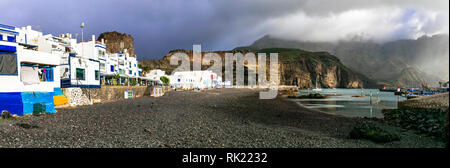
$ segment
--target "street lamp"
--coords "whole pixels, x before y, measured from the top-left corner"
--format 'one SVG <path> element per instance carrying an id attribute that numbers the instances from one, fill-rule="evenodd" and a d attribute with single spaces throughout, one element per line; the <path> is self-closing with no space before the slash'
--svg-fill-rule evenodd
<path id="1" fill-rule="evenodd" d="M 83 21 L 80 26 L 81 28 L 81 33 L 82 37 L 81 38 L 82 40 L 80 41 L 84 42 L 84 41 L 83 37 L 84 39 L 83 29 L 85 25 L 85 24 Z"/>

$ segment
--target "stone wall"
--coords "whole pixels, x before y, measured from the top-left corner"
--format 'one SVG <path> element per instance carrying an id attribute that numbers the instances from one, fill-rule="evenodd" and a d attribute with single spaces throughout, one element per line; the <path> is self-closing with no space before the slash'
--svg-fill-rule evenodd
<path id="1" fill-rule="evenodd" d="M 91 105 L 92 103 L 86 95 L 82 90 L 83 89 L 77 88 L 66 88 L 62 89 L 63 93 L 68 99 L 68 100 L 67 104 L 71 106 Z"/>
<path id="2" fill-rule="evenodd" d="M 66 88 L 62 89 L 64 95 L 68 97 L 68 103 L 60 107 L 68 106 L 73 106 L 92 105 L 93 103 L 97 103 L 113 101 L 121 100 L 125 99 L 124 96 L 124 92 L 127 90 L 132 90 L 133 94 L 132 98 L 147 96 L 150 96 L 150 87 L 144 86 L 103 86 L 100 88 Z"/>
<path id="3" fill-rule="evenodd" d="M 108 101 L 114 101 L 126 99 L 124 97 L 124 92 L 128 90 L 132 90 L 133 94 L 132 98 L 141 97 L 142 97 L 149 94 L 145 92 L 149 92 L 147 86 L 103 86 L 100 88 L 84 88 L 82 89 L 84 94 L 94 103 L 98 103 Z"/>

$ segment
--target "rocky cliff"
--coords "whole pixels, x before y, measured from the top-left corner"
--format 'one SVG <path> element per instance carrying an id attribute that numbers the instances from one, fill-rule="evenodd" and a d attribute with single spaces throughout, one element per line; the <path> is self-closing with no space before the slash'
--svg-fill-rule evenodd
<path id="1" fill-rule="evenodd" d="M 342 41 L 334 43 L 330 42 L 309 42 L 279 39 L 268 35 L 255 41 L 252 45 L 245 47 L 239 47 L 235 49 L 249 49 L 256 50 L 266 48 L 282 47 L 287 48 L 293 48 L 311 51 L 323 51 L 328 52 L 338 57 L 344 65 L 371 78 L 372 79 L 396 86 L 413 87 L 425 84 L 436 86 L 440 80 L 448 80 L 449 76 L 449 35 L 444 35 L 424 36 L 418 39 L 404 40 L 398 40 L 381 44 L 368 41 Z M 411 71 L 413 67 L 415 70 Z"/>
<path id="2" fill-rule="evenodd" d="M 121 51 L 121 44 L 123 41 L 123 48 L 128 50 L 130 56 L 136 57 L 134 50 L 134 38 L 130 35 L 125 33 L 121 33 L 114 31 L 112 32 L 105 32 L 100 34 L 98 38 L 98 40 L 104 39 L 106 44 L 108 54 L 109 53 L 115 53 Z"/>
<path id="3" fill-rule="evenodd" d="M 244 50 L 222 51 L 214 52 L 219 54 L 223 60 L 225 53 L 234 52 L 240 52 L 244 54 L 251 51 L 255 53 L 275 53 L 279 53 L 279 80 L 281 85 L 296 85 L 302 88 L 312 88 L 316 87 L 329 88 L 348 88 L 371 87 L 376 87 L 376 83 L 363 75 L 354 72 L 343 65 L 338 58 L 325 52 L 310 52 L 297 49 L 273 48 L 267 48 L 269 49 L 253 50 Z M 178 52 L 184 52 L 192 58 L 192 50 L 175 50 L 170 52 L 160 60 L 147 60 L 140 63 L 144 66 L 149 66 L 150 69 L 160 69 L 165 70 L 167 74 L 171 74 L 172 72 L 177 66 L 170 65 L 170 56 Z M 207 69 L 209 66 L 202 66 L 202 69 Z M 246 71 L 251 71 L 253 70 L 245 68 Z M 224 72 L 224 64 L 223 67 Z"/>

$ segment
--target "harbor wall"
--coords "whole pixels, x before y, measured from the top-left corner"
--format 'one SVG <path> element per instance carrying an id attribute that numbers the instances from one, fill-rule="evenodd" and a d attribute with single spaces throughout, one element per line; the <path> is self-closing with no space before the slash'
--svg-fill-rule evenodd
<path id="1" fill-rule="evenodd" d="M 411 99 L 404 101 L 399 102 L 398 104 L 399 108 L 433 108 L 431 109 L 440 108 L 448 108 L 449 106 L 449 93 L 441 93 L 443 94 L 438 94 L 416 98 Z"/>

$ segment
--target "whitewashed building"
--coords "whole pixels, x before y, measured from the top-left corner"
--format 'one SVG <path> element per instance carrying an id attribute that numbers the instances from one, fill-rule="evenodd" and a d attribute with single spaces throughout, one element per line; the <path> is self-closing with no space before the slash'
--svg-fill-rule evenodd
<path id="1" fill-rule="evenodd" d="M 132 80 L 137 81 L 141 78 L 142 74 L 142 69 L 138 67 L 138 62 L 136 58 L 129 55 L 127 49 L 124 49 L 120 52 L 114 53 L 110 53 L 106 54 L 105 60 L 105 67 L 101 66 L 101 71 L 102 79 L 103 83 L 107 84 L 111 84 L 115 83 L 120 85 L 124 85 L 128 82 L 131 82 Z M 115 79 L 113 77 L 118 74 L 119 78 Z M 112 81 L 116 79 L 118 81 Z"/>
<path id="2" fill-rule="evenodd" d="M 64 60 L 64 64 L 65 72 L 67 72 L 68 76 L 64 76 L 61 81 L 63 88 L 69 87 L 92 88 L 100 88 L 100 63 L 99 59 L 105 57 L 106 49 L 105 44 L 95 40 L 95 35 L 93 35 L 92 40 L 85 42 L 81 42 L 74 45 L 72 49 L 73 51 L 68 54 L 67 60 Z"/>
<path id="3" fill-rule="evenodd" d="M 164 84 L 163 83 L 160 79 L 162 76 L 167 76 L 165 72 L 166 71 L 163 71 L 159 69 L 153 69 L 155 70 L 151 70 L 145 75 L 147 76 L 143 77 L 145 79 L 151 81 L 155 84 L 160 85 Z"/>
<path id="4" fill-rule="evenodd" d="M 39 32 L 31 30 L 30 26 L 20 28 L 16 28 L 12 26 L 0 25 L 0 79 L 1 83 L 0 92 L 0 111 L 6 110 L 13 114 L 19 115 L 30 114 L 34 112 L 55 112 L 53 98 L 55 89 L 58 88 L 59 80 L 59 66 L 61 55 L 57 52 L 53 52 L 52 46 L 47 44 L 43 35 Z"/>
<path id="5" fill-rule="evenodd" d="M 7 110 L 13 114 L 22 115 L 38 111 L 45 112 L 55 112 L 54 104 L 58 102 L 63 102 L 68 99 L 61 93 L 61 88 L 73 87 L 90 88 L 97 88 L 101 87 L 102 75 L 109 76 L 119 74 L 124 80 L 118 83 L 128 82 L 132 79 L 138 80 L 142 73 L 142 69 L 139 68 L 135 57 L 130 57 L 127 51 L 111 54 L 106 54 L 106 46 L 104 41 L 96 41 L 93 34 L 92 40 L 78 43 L 76 39 L 70 34 L 62 34 L 58 36 L 54 36 L 50 34 L 45 35 L 41 32 L 33 29 L 29 26 L 18 28 L 11 26 L 0 24 L 0 111 Z"/>
<path id="6" fill-rule="evenodd" d="M 222 84 L 222 78 L 215 73 L 211 71 L 182 71 L 178 72 L 174 72 L 174 74 L 170 76 L 169 77 L 171 87 L 185 89 L 201 89 L 216 88 L 221 86 Z"/>

